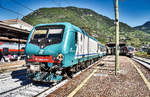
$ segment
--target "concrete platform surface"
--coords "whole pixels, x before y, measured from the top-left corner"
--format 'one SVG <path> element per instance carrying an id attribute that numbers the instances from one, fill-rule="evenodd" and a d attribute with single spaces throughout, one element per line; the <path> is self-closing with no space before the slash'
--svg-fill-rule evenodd
<path id="1" fill-rule="evenodd" d="M 25 60 L 18 60 L 20 61 L 7 62 L 0 62 L 0 73 L 5 73 L 3 72 L 10 71 L 17 70 L 17 68 L 19 68 L 23 67 L 24 63 L 25 65 Z"/>
<path id="2" fill-rule="evenodd" d="M 150 97 L 150 91 L 148 86 L 150 81 L 150 71 L 145 68 L 139 64 L 133 61 L 129 58 L 124 56 L 120 56 L 120 68 L 117 74 L 117 76 L 114 75 L 115 60 L 115 56 L 107 56 L 98 64 L 93 66 L 93 67 L 82 73 L 76 77 L 71 80 L 63 86 L 55 91 L 49 94 L 47 97 Z M 141 75 L 137 69 L 138 67 L 141 72 L 146 79 L 146 81 L 143 80 L 145 80 Z M 104 64 L 103 66 L 98 65 L 101 63 L 105 63 Z M 137 67 L 137 68 L 134 66 L 135 64 Z M 147 80 L 147 84 L 146 82 Z"/>

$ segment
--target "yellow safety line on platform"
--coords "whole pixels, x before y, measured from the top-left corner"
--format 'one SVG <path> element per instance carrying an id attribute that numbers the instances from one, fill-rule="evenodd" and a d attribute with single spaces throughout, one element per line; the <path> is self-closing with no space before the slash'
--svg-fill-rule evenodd
<path id="1" fill-rule="evenodd" d="M 78 85 L 76 89 L 70 93 L 67 97 L 73 97 L 83 86 L 92 76 L 96 71 L 97 71 L 98 67 L 84 80 L 80 85 Z"/>
<path id="2" fill-rule="evenodd" d="M 148 82 L 148 81 L 142 72 L 133 62 L 134 61 L 129 60 L 136 69 L 137 70 L 141 77 L 144 81 L 150 92 L 150 82 Z"/>

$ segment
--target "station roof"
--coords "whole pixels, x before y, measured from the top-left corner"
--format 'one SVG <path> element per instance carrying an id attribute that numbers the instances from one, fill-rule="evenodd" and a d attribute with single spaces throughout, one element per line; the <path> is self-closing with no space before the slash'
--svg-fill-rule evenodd
<path id="1" fill-rule="evenodd" d="M 106 44 L 106 46 L 111 47 L 115 47 L 115 42 L 110 42 Z M 119 45 L 120 47 L 125 46 L 126 46 L 126 43 L 124 42 L 120 42 Z"/>
<path id="2" fill-rule="evenodd" d="M 17 27 L 18 28 L 25 29 L 30 31 L 33 27 L 33 26 L 19 19 L 10 19 L 6 20 L 0 21 L 11 26 Z"/>
<path id="3" fill-rule="evenodd" d="M 14 27 L 10 26 L 7 24 L 1 21 L 0 22 L 0 37 L 6 37 L 12 39 L 13 38 L 18 39 L 22 39 L 27 40 L 27 39 L 29 32 L 29 31 Z"/>
<path id="4" fill-rule="evenodd" d="M 3 42 L 11 42 L 22 43 L 26 43 L 26 40 L 22 39 L 16 39 L 14 38 L 10 39 L 6 37 L 0 37 L 0 41 Z"/>

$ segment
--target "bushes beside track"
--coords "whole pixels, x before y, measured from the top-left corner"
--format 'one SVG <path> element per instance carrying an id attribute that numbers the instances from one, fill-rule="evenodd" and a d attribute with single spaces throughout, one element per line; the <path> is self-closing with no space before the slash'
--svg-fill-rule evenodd
<path id="1" fill-rule="evenodd" d="M 135 56 L 143 57 L 148 58 L 150 58 L 150 57 L 149 53 L 148 55 L 147 52 L 137 52 L 139 51 L 135 52 Z"/>

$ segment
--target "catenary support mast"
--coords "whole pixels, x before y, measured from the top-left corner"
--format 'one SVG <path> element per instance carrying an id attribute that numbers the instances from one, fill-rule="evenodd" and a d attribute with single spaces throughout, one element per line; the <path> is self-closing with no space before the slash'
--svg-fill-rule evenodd
<path id="1" fill-rule="evenodd" d="M 115 25 L 116 34 L 115 39 L 116 37 L 115 43 L 116 41 L 115 52 L 116 56 L 115 57 L 115 75 L 117 75 L 117 71 L 119 70 L 119 18 L 118 5 L 118 0 L 115 0 L 115 23 L 116 27 Z"/>

